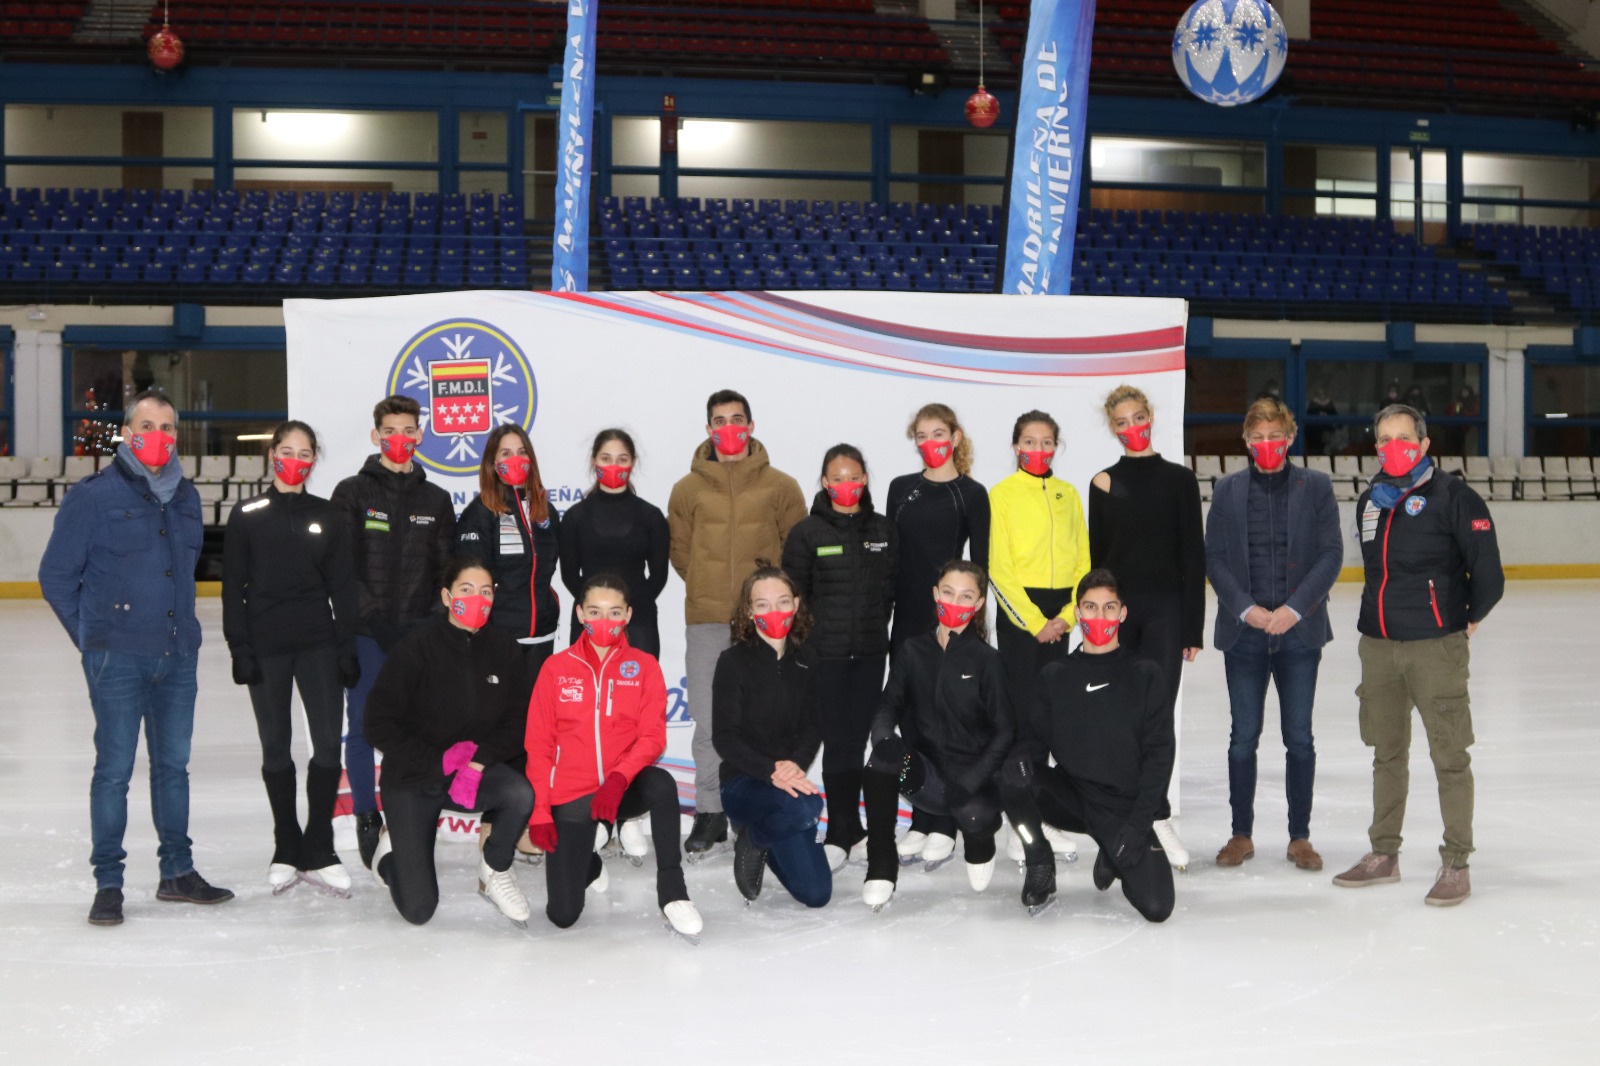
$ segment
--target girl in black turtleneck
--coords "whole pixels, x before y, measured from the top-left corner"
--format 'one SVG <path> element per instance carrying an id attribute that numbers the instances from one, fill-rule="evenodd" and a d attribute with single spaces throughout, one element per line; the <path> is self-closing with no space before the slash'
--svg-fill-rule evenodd
<path id="1" fill-rule="evenodd" d="M 331 502 L 303 490 L 318 454 L 315 432 L 302 421 L 285 421 L 275 429 L 268 450 L 274 477 L 269 491 L 239 504 L 230 514 L 224 543 L 223 624 L 236 683 L 248 686 L 262 747 L 262 773 L 274 822 L 275 847 L 267 880 L 276 895 L 302 881 L 347 894 L 352 884 L 335 851 L 331 820 L 341 774 L 340 747 L 345 688 L 355 686 L 361 672 L 354 644 L 359 611 L 352 552 L 346 522 Z M 291 702 L 296 685 L 304 703 L 312 748 L 306 783 L 308 814 L 303 831 L 297 817 L 296 772 L 292 751 Z"/>
<path id="2" fill-rule="evenodd" d="M 656 601 L 665 586 L 669 572 L 670 530 L 662 511 L 636 495 L 632 482 L 637 455 L 632 437 L 621 428 L 602 429 L 594 441 L 589 460 L 597 478 L 594 487 L 562 516 L 560 535 L 560 566 L 562 581 L 578 603 L 587 577 L 600 572 L 616 573 L 625 579 L 633 615 L 628 627 L 629 645 L 659 658 L 660 646 Z M 574 617 L 569 638 L 575 645 L 583 629 Z"/>
<path id="3" fill-rule="evenodd" d="M 1123 447 L 1123 456 L 1116 464 L 1094 476 L 1088 497 L 1091 565 L 1114 572 L 1130 618 L 1120 634 L 1121 643 L 1132 652 L 1155 663 L 1162 670 L 1166 713 L 1172 717 L 1181 679 L 1182 663 L 1194 660 L 1203 645 L 1205 606 L 1205 550 L 1198 484 L 1194 474 L 1184 466 L 1163 459 L 1151 446 L 1152 408 L 1142 390 L 1124 384 L 1108 394 L 1104 406 L 1109 427 Z M 1164 797 L 1155 819 L 1169 856 L 1177 866 L 1187 865 L 1187 855 L 1170 824 L 1171 810 Z"/>
<path id="4" fill-rule="evenodd" d="M 816 621 L 807 645 L 818 658 L 816 686 L 823 743 L 823 783 L 829 816 L 824 846 L 832 869 L 842 868 L 851 850 L 866 840 L 858 806 L 866 743 L 882 689 L 889 643 L 888 630 L 895 599 L 898 564 L 898 535 L 890 521 L 873 509 L 864 457 L 856 447 L 840 443 L 825 453 L 819 490 L 810 514 L 787 533 L 781 562 Z"/>

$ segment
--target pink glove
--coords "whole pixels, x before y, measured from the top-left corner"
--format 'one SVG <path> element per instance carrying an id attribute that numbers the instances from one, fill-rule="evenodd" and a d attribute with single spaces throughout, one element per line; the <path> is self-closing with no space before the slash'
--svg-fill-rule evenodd
<path id="1" fill-rule="evenodd" d="M 470 763 L 477 752 L 477 746 L 474 742 L 463 740 L 452 745 L 443 753 L 442 764 L 443 773 L 447 775 L 455 773 Z"/>
<path id="2" fill-rule="evenodd" d="M 456 771 L 448 791 L 451 799 L 465 810 L 475 810 L 482 773 L 468 765 L 464 765 Z"/>
<path id="3" fill-rule="evenodd" d="M 619 772 L 612 772 L 591 798 L 590 816 L 597 821 L 614 822 L 621 799 L 628 786 L 627 778 Z"/>
<path id="4" fill-rule="evenodd" d="M 556 850 L 558 838 L 556 828 L 553 822 L 541 822 L 539 823 L 531 823 L 528 828 L 528 832 L 531 843 L 546 853 L 550 853 Z"/>

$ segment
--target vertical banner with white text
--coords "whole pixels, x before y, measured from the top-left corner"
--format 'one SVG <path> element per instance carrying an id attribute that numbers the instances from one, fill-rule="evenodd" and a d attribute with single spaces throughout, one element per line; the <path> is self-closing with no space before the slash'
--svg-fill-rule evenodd
<path id="1" fill-rule="evenodd" d="M 569 0 L 559 119 L 558 174 L 551 288 L 556 291 L 583 292 L 588 290 L 588 257 L 590 176 L 592 169 L 592 121 L 595 77 L 594 52 L 599 0 Z"/>
<path id="2" fill-rule="evenodd" d="M 1087 158 L 1086 125 L 1090 55 L 1096 0 L 1035 0 L 1031 7 L 1019 92 L 1003 266 L 1003 294 L 1065 295 L 1069 293 L 1082 164 Z"/>

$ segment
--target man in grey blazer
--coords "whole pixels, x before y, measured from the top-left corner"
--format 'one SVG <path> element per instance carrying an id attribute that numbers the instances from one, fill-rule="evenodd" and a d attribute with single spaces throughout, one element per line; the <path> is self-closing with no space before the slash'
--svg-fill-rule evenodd
<path id="1" fill-rule="evenodd" d="M 1244 440 L 1252 459 L 1250 467 L 1217 481 L 1206 527 L 1207 574 L 1219 601 L 1213 643 L 1223 653 L 1233 721 L 1228 759 L 1232 836 L 1216 857 L 1218 866 L 1238 866 L 1255 855 L 1252 840 L 1258 747 L 1269 679 L 1275 684 L 1287 757 L 1288 859 L 1304 870 L 1320 870 L 1323 862 L 1308 839 L 1316 761 L 1311 720 L 1322 647 L 1333 637 L 1327 611 L 1328 592 L 1340 573 L 1343 557 L 1338 509 L 1329 476 L 1286 461 L 1297 430 L 1293 413 L 1277 398 L 1258 398 L 1244 417 Z"/>

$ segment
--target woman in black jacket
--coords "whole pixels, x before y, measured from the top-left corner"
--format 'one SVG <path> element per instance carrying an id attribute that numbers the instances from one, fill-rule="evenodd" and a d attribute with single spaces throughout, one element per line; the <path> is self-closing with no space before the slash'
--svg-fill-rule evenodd
<path id="1" fill-rule="evenodd" d="M 560 612 L 558 599 L 550 584 L 557 570 L 560 517 L 549 503 L 531 441 L 519 425 L 505 424 L 490 432 L 480 465 L 480 493 L 465 507 L 457 524 L 457 549 L 460 555 L 481 558 L 495 579 L 498 603 L 491 623 L 524 646 L 526 687 L 523 696 L 525 706 L 541 666 L 553 650 Z"/>
<path id="2" fill-rule="evenodd" d="M 718 657 L 713 681 L 714 746 L 721 757 L 720 790 L 725 809 L 737 831 L 734 853 L 735 883 L 749 902 L 759 898 L 765 869 L 770 866 L 790 895 L 807 907 L 823 907 L 831 899 L 832 879 L 823 847 L 816 842 L 815 829 L 823 810 L 823 800 L 807 772 L 821 745 L 817 705 L 818 662 L 804 643 L 813 621 L 790 575 L 762 560 L 743 584 L 736 616 L 731 623 L 731 646 Z"/>
<path id="3" fill-rule="evenodd" d="M 907 642 L 895 658 L 872 729 L 873 750 L 863 778 L 868 830 L 868 871 L 862 899 L 876 910 L 891 901 L 898 875 L 894 836 L 899 795 L 904 795 L 916 809 L 954 821 L 962 830 L 969 883 L 975 891 L 983 891 L 992 879 L 1002 803 L 996 774 L 1014 739 L 1013 715 L 1007 692 L 1005 668 L 997 650 L 988 643 L 984 618 L 988 575 L 973 563 L 955 559 L 945 565 L 932 590 L 937 619 L 934 629 Z M 953 851 L 953 838 L 929 867 L 941 864 Z"/>
<path id="4" fill-rule="evenodd" d="M 476 559 L 464 558 L 451 563 L 440 595 L 447 612 L 400 640 L 379 673 L 366 708 L 365 733 L 372 746 L 383 753 L 383 794 L 387 819 L 373 861 L 374 876 L 389 889 L 396 908 L 408 922 L 419 925 L 431 920 L 439 898 L 433 853 L 439 817 L 442 810 L 481 811 L 493 824 L 478 864 L 478 890 L 510 920 L 525 927 L 530 909 L 510 870 L 517 839 L 528 823 L 534 804 L 533 790 L 523 771 L 507 764 L 522 755 L 527 706 L 523 673 L 526 656 L 506 630 L 488 625 L 497 595 L 492 574 Z"/>
<path id="5" fill-rule="evenodd" d="M 600 572 L 618 573 L 628 583 L 628 597 L 633 613 L 628 629 L 629 645 L 659 658 L 660 646 L 656 601 L 666 584 L 669 572 L 670 530 L 662 510 L 637 496 L 633 483 L 637 455 L 632 437 L 621 428 L 603 429 L 594 440 L 589 461 L 597 479 L 591 490 L 562 516 L 559 537 L 561 578 L 576 603 L 588 577 Z M 583 629 L 575 616 L 570 629 L 570 642 L 576 644 Z"/>
<path id="6" fill-rule="evenodd" d="M 1163 459 L 1152 447 L 1153 410 L 1143 391 L 1124 384 L 1108 394 L 1103 405 L 1108 427 L 1124 449 L 1122 459 L 1092 478 L 1088 504 L 1091 565 L 1115 573 L 1131 618 L 1119 637 L 1130 652 L 1154 662 L 1162 671 L 1168 717 L 1173 716 L 1184 663 L 1193 661 L 1202 648 L 1205 610 L 1205 547 L 1197 477 L 1185 466 Z M 1163 798 L 1154 827 L 1172 865 L 1186 868 L 1189 856 L 1171 822 L 1171 807 Z"/>
<path id="7" fill-rule="evenodd" d="M 235 683 L 248 686 L 262 747 L 262 773 L 274 822 L 275 845 L 267 882 L 276 895 L 302 881 L 348 897 L 352 882 L 335 851 L 331 821 L 341 773 L 340 750 L 345 688 L 355 685 L 360 671 L 354 644 L 359 610 L 347 524 L 332 503 L 303 489 L 319 453 L 315 432 L 303 422 L 285 421 L 274 430 L 268 450 L 274 478 L 268 491 L 239 504 L 229 515 L 224 546 L 223 623 Z M 305 708 L 312 749 L 306 784 L 308 815 L 303 831 L 296 810 L 296 772 L 292 749 L 291 701 L 296 686 Z"/>
<path id="8" fill-rule="evenodd" d="M 898 568 L 898 535 L 890 521 L 873 510 L 864 458 L 858 448 L 840 443 L 825 453 L 819 490 L 810 515 L 790 530 L 783 546 L 783 565 L 816 621 L 809 643 L 818 659 L 817 684 L 823 741 L 823 782 L 828 811 L 825 845 L 831 870 L 839 870 L 866 835 L 858 810 L 866 741 L 882 690 Z"/>

